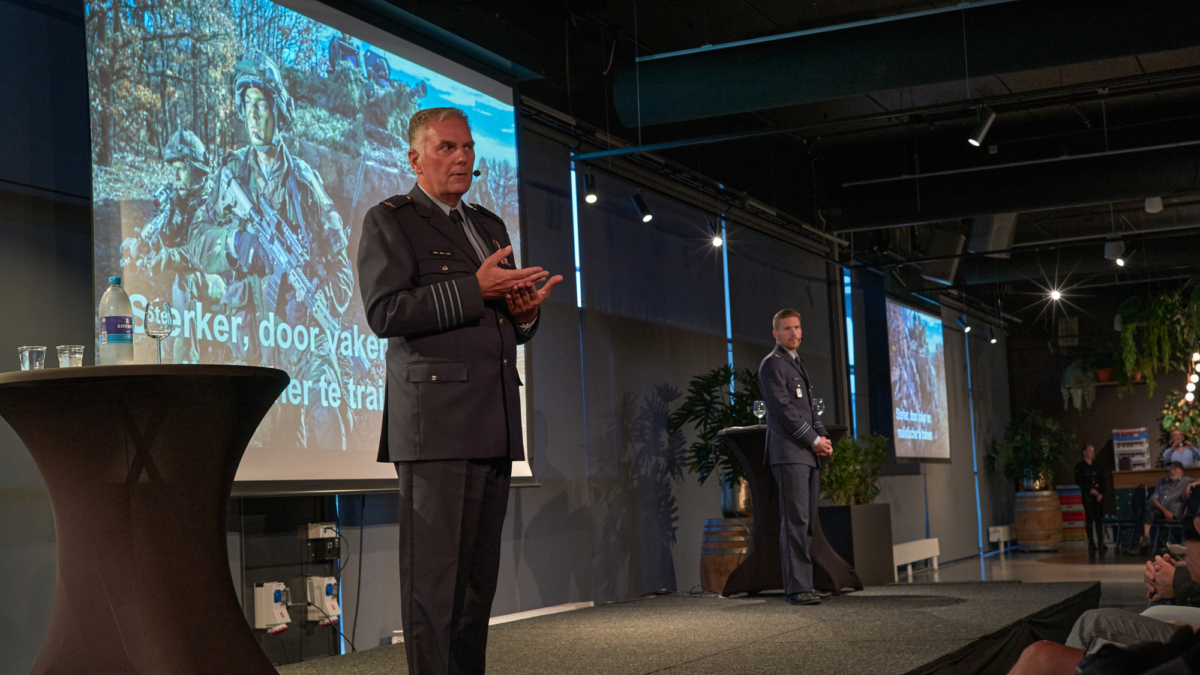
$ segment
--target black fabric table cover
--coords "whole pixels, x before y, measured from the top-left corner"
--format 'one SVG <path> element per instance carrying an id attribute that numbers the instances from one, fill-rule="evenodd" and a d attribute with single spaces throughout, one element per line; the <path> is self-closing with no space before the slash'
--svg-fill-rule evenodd
<path id="1" fill-rule="evenodd" d="M 48 369 L 0 374 L 0 414 L 26 444 L 46 484 L 53 511 L 57 543 L 57 578 L 51 621 L 32 674 L 123 673 L 131 675 L 237 673 L 244 675 L 277 673 L 258 645 L 237 600 L 228 564 L 226 538 L 228 501 L 238 464 L 257 426 L 290 379 L 283 371 L 265 368 L 201 365 L 146 365 Z"/>
<path id="2" fill-rule="evenodd" d="M 718 434 L 731 449 L 741 466 L 749 484 L 754 512 L 751 539 L 744 559 L 730 575 L 721 595 L 727 596 L 742 593 L 754 593 L 782 588 L 782 572 L 780 554 L 780 521 L 777 485 L 769 465 L 765 463 L 766 449 L 766 425 L 725 429 Z M 814 528 L 811 554 L 814 565 L 814 587 L 837 594 L 848 588 L 862 590 L 863 585 L 849 564 L 831 548 L 823 533 L 818 512 L 814 510 L 810 517 Z M 846 426 L 826 425 L 831 441 L 835 444 L 847 431 Z"/>

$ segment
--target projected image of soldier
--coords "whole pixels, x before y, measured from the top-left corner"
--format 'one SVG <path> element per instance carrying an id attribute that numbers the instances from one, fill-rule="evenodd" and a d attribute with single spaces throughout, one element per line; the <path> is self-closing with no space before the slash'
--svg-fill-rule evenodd
<path id="1" fill-rule="evenodd" d="M 340 318 L 350 302 L 353 280 L 342 222 L 318 175 L 306 162 L 290 154 L 281 136 L 293 122 L 295 106 L 273 61 L 257 49 L 245 52 L 231 78 L 235 106 L 249 140 L 248 146 L 228 153 L 216 171 L 205 224 L 194 231 L 189 251 L 207 273 L 230 273 L 232 280 L 221 302 L 241 321 L 234 352 L 237 362 L 281 368 L 300 381 L 303 393 L 300 403 L 280 407 L 262 424 L 271 426 L 270 435 L 294 428 L 297 447 L 344 450 L 349 421 L 337 351 L 341 331 Z"/>
<path id="2" fill-rule="evenodd" d="M 157 190 L 154 198 L 160 209 L 144 226 L 122 243 L 123 266 L 130 263 L 136 267 L 136 275 L 154 278 L 153 288 L 162 288 L 162 279 L 169 279 L 169 290 L 156 295 L 168 300 L 183 320 L 186 312 L 195 312 L 197 302 L 208 309 L 225 294 L 226 283 L 218 274 L 206 274 L 193 264 L 184 249 L 197 218 L 206 207 L 211 189 L 210 172 L 205 144 L 190 130 L 177 130 L 171 137 L 163 152 L 163 159 L 173 176 L 174 183 L 166 183 Z M 201 344 L 196 331 L 180 330 L 167 346 L 170 361 L 176 363 L 198 363 L 203 355 L 205 362 L 220 361 L 219 343 Z"/>
<path id="3" fill-rule="evenodd" d="M 362 63 L 359 49 L 353 42 L 351 36 L 345 32 L 341 32 L 338 36 L 331 39 L 329 44 L 327 73 L 331 75 L 337 70 L 339 64 L 343 62 L 349 63 L 357 70 L 362 70 Z"/>

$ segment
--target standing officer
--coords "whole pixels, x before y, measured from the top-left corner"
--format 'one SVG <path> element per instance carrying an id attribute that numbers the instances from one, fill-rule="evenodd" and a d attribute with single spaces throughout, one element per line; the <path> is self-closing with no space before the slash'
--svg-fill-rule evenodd
<path id="1" fill-rule="evenodd" d="M 500 561 L 500 538 L 507 505 L 512 461 L 524 458 L 515 347 L 533 338 L 540 306 L 562 276 L 554 276 L 539 290 L 534 285 L 549 276 L 539 267 L 517 269 L 505 226 L 497 216 L 476 206 L 466 209 L 460 197 L 470 189 L 475 147 L 465 113 L 456 108 L 430 108 L 414 114 L 409 123 L 409 162 L 419 179 L 410 194 L 395 196 L 370 209 L 365 217 L 358 256 L 358 271 L 368 323 L 377 336 L 388 339 L 386 401 L 378 460 L 396 464 L 400 487 L 400 572 L 402 587 L 402 620 L 410 674 L 484 673 L 487 632 Z"/>
<path id="2" fill-rule="evenodd" d="M 811 383 L 803 363 L 796 353 L 802 339 L 800 314 L 793 309 L 783 309 L 774 316 L 772 333 L 778 345 L 761 362 L 759 370 L 760 388 L 767 411 L 767 452 L 772 471 L 778 485 L 781 523 L 780 542 L 784 589 L 790 603 L 798 605 L 817 604 L 830 593 L 814 590 L 811 550 L 813 534 L 812 516 L 817 512 L 819 485 L 819 457 L 831 455 L 832 447 L 826 431 L 812 407 Z"/>

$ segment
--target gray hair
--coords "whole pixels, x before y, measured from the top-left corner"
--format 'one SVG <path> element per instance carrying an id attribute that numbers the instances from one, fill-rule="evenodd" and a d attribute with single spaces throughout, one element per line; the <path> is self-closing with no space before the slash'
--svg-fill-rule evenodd
<path id="1" fill-rule="evenodd" d="M 470 126 L 466 113 L 461 109 L 453 107 L 436 107 L 420 110 L 409 119 L 408 132 L 409 147 L 420 155 L 424 155 L 424 145 L 428 131 L 427 127 L 432 122 L 440 122 L 449 119 L 457 119 Z"/>

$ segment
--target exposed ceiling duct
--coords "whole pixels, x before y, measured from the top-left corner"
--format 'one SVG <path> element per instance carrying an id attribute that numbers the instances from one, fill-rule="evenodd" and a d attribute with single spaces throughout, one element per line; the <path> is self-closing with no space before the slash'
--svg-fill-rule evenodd
<path id="1" fill-rule="evenodd" d="M 613 86 L 613 101 L 622 123 L 629 127 L 699 119 L 784 107 L 881 91 L 961 80 L 966 76 L 977 77 L 1060 66 L 1200 46 L 1200 3 L 1193 0 L 1147 0 L 1136 3 L 1105 3 L 1101 12 L 1093 1 L 1061 0 L 1050 2 L 987 0 L 968 5 L 765 38 L 644 58 L 617 73 Z"/>
<path id="2" fill-rule="evenodd" d="M 842 232 L 936 222 L 1008 212 L 1025 212 L 1056 208 L 1142 199 L 1152 196 L 1168 197 L 1200 193 L 1200 141 L 1173 145 L 1019 163 L 997 166 L 902 177 L 846 185 L 841 195 L 842 216 L 832 229 Z"/>
<path id="3" fill-rule="evenodd" d="M 968 286 L 1036 280 L 1045 285 L 1056 282 L 1061 286 L 1069 287 L 1096 275 L 1112 280 L 1149 271 L 1160 276 L 1169 276 L 1174 269 L 1195 269 L 1195 251 L 1200 250 L 1200 236 L 1194 231 L 1176 236 L 1126 242 L 1129 264 L 1121 269 L 1111 260 L 1105 258 L 1105 242 L 1100 240 L 1077 246 L 1050 251 L 1014 253 L 1012 259 L 1000 260 L 978 257 L 961 259 L 960 266 L 962 284 Z"/>

